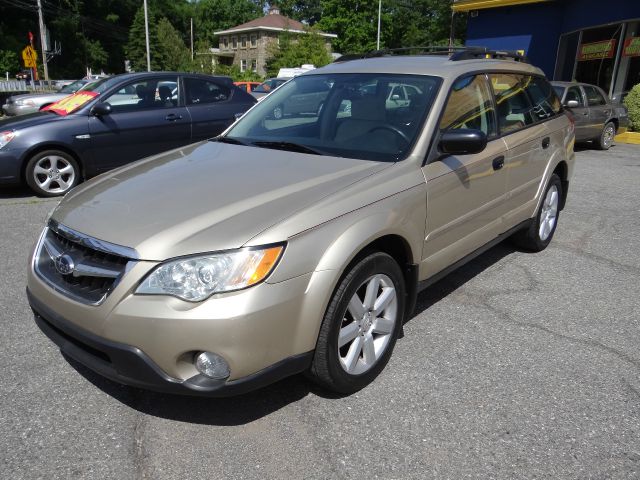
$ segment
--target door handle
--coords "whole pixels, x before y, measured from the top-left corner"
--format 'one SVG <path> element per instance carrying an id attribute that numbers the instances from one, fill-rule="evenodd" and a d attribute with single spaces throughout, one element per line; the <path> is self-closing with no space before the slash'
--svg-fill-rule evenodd
<path id="1" fill-rule="evenodd" d="M 171 113 L 173 114 L 168 114 L 165 118 L 165 120 L 170 121 L 174 121 L 181 120 L 183 116 L 175 114 Z"/>
<path id="2" fill-rule="evenodd" d="M 492 164 L 494 170 L 498 170 L 502 168 L 503 168 L 505 159 L 504 156 L 500 156 L 493 159 Z"/>
<path id="3" fill-rule="evenodd" d="M 549 147 L 550 143 L 550 139 L 549 137 L 545 137 L 542 141 L 542 148 L 545 149 Z"/>

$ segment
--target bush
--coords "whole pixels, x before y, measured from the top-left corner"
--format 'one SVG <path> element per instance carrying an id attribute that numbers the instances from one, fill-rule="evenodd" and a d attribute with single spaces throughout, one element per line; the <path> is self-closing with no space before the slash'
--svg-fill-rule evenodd
<path id="1" fill-rule="evenodd" d="M 640 132 L 640 84 L 638 84 L 633 87 L 629 93 L 625 98 L 623 103 L 628 108 L 630 122 L 630 126 L 633 131 Z"/>

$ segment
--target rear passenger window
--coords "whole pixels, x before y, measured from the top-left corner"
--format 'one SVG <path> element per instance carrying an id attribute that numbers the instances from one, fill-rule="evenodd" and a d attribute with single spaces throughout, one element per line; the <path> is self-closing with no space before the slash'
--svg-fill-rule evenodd
<path id="1" fill-rule="evenodd" d="M 231 89 L 227 86 L 223 85 L 207 80 L 195 78 L 185 78 L 186 102 L 187 105 L 195 105 L 216 103 L 218 102 L 225 101 L 230 97 Z"/>
<path id="2" fill-rule="evenodd" d="M 587 99 L 589 106 L 597 106 L 604 105 L 607 103 L 604 97 L 596 88 L 588 86 L 583 86 Z"/>
<path id="3" fill-rule="evenodd" d="M 531 77 L 527 76 L 525 84 L 525 90 L 533 106 L 532 115 L 534 119 L 541 121 L 554 115 L 560 112 L 561 108 L 561 104 L 555 92 L 547 80 L 541 77 Z"/>
<path id="4" fill-rule="evenodd" d="M 440 125 L 441 130 L 462 129 L 474 129 L 483 131 L 489 137 L 494 136 L 496 132 L 495 119 L 490 91 L 484 75 L 476 75 L 457 80 L 453 85 Z"/>

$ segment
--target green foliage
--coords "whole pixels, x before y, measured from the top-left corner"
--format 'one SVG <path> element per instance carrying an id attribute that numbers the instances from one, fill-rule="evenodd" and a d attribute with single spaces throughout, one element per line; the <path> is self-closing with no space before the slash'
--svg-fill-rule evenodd
<path id="1" fill-rule="evenodd" d="M 245 72 L 241 72 L 239 67 L 236 65 L 228 65 L 218 64 L 215 69 L 215 75 L 222 75 L 231 77 L 235 81 L 257 81 L 261 82 L 265 79 L 253 71 L 247 70 Z"/>
<path id="2" fill-rule="evenodd" d="M 323 37 L 319 35 L 318 30 L 314 28 L 309 28 L 306 34 L 296 35 L 286 31 L 281 34 L 279 38 L 279 45 L 274 42 L 271 46 L 270 57 L 267 61 L 266 67 L 268 76 L 276 76 L 280 68 L 295 67 L 299 67 L 304 64 L 312 64 L 317 67 L 323 66 L 331 62 L 331 57 L 325 45 L 325 41 Z"/>
<path id="3" fill-rule="evenodd" d="M 206 41 L 214 46 L 218 46 L 218 38 L 214 36 L 214 32 L 226 29 L 249 21 L 262 16 L 262 9 L 259 2 L 255 2 L 250 0 L 200 0 L 195 5 L 195 34 L 197 39 Z"/>
<path id="4" fill-rule="evenodd" d="M 15 52 L 7 50 L 0 50 L 0 77 L 4 77 L 5 72 L 9 72 L 10 77 L 14 75 L 20 68 L 21 66 L 18 59 L 18 56 Z"/>
<path id="5" fill-rule="evenodd" d="M 337 34 L 338 38 L 333 41 L 333 50 L 342 53 L 355 53 L 376 49 L 378 5 L 378 0 L 321 0 L 323 16 L 319 23 L 320 27 L 323 31 Z M 389 17 L 385 14 L 382 25 L 390 24 Z"/>
<path id="6" fill-rule="evenodd" d="M 188 71 L 192 69 L 192 65 L 190 49 L 186 47 L 181 37 L 169 21 L 164 17 L 158 22 L 157 29 L 157 34 L 158 50 L 154 53 L 157 58 L 160 70 L 173 71 Z"/>
<path id="7" fill-rule="evenodd" d="M 321 20 L 322 15 L 321 0 L 280 0 L 277 4 L 281 14 L 290 18 L 312 25 L 314 25 Z"/>
<path id="8" fill-rule="evenodd" d="M 624 100 L 624 105 L 627 107 L 630 121 L 630 126 L 633 131 L 640 132 L 640 84 L 636 84 L 627 95 Z"/>
<path id="9" fill-rule="evenodd" d="M 411 0 L 413 1 L 383 2 L 381 18 L 381 48 L 396 48 L 413 46 L 448 45 L 451 23 L 451 9 L 450 2 L 441 0 Z M 333 43 L 335 51 L 342 53 L 357 53 L 375 49 L 377 36 L 378 0 L 321 0 L 323 14 L 320 24 L 323 31 L 335 33 L 339 36 Z M 466 29 L 466 16 L 458 14 L 453 17 L 453 30 L 456 44 L 460 44 Z"/>
<path id="10" fill-rule="evenodd" d="M 136 13 L 133 22 L 129 31 L 129 40 L 127 44 L 126 51 L 127 57 L 130 61 L 132 70 L 137 71 L 146 71 L 147 67 L 145 25 L 144 11 L 142 5 Z M 151 65 L 151 70 L 160 70 L 160 66 L 158 56 L 159 47 L 157 31 L 157 22 L 153 10 L 148 10 L 148 16 L 149 38 Z"/>

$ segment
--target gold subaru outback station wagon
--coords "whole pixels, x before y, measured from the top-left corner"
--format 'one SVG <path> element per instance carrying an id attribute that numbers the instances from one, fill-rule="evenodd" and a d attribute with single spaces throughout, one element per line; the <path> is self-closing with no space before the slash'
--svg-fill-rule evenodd
<path id="1" fill-rule="evenodd" d="M 574 166 L 574 126 L 542 72 L 515 53 L 460 48 L 443 54 L 396 55 L 389 51 L 348 58 L 292 79 L 255 106 L 218 138 L 156 155 L 102 175 L 70 191 L 52 213 L 31 255 L 27 292 L 38 326 L 64 353 L 109 379 L 138 387 L 169 392 L 221 396 L 242 393 L 301 371 L 328 389 L 348 395 L 371 382 L 386 366 L 404 322 L 412 315 L 418 291 L 505 238 L 512 237 L 524 250 L 541 251 L 552 241 Z"/>

